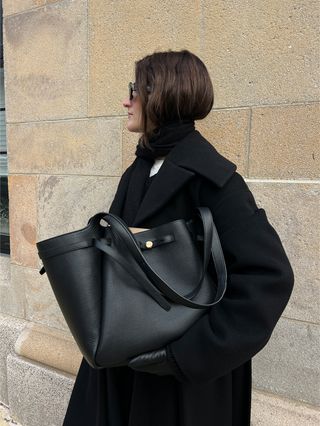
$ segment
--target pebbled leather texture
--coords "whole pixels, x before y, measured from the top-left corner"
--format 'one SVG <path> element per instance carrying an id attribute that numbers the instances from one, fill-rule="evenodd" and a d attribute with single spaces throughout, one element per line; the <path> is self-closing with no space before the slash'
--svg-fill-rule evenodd
<path id="1" fill-rule="evenodd" d="M 196 233 L 194 221 L 177 220 L 133 235 L 124 222 L 117 216 L 102 212 L 97 214 L 90 219 L 86 228 L 42 241 L 37 243 L 38 252 L 59 305 L 70 330 L 87 362 L 94 368 L 101 368 L 128 365 L 128 360 L 140 354 L 144 354 L 165 346 L 182 335 L 207 309 L 220 301 L 226 289 L 226 269 L 218 235 L 215 229 L 210 210 L 201 206 L 198 211 L 203 227 L 203 256 L 200 252 L 195 239 Z M 145 245 L 146 241 L 160 242 L 149 249 L 141 250 L 141 245 Z M 105 220 L 108 226 L 101 226 L 101 219 Z M 216 274 L 212 273 L 215 268 Z"/>

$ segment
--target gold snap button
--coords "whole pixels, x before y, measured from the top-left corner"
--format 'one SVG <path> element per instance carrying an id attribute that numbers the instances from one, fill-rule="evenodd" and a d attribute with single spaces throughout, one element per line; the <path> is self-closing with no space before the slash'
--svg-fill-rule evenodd
<path id="1" fill-rule="evenodd" d="M 146 241 L 145 245 L 147 249 L 148 248 L 152 248 L 153 246 L 153 242 L 151 241 Z"/>

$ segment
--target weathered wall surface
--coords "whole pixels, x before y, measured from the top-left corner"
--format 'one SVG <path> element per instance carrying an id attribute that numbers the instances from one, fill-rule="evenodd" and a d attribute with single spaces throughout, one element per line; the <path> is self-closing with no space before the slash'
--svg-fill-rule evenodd
<path id="1" fill-rule="evenodd" d="M 94 212 L 108 209 L 122 172 L 132 160 L 137 138 L 125 130 L 126 113 L 121 103 L 127 92 L 127 82 L 133 79 L 134 61 L 156 50 L 187 48 L 197 54 L 208 66 L 215 89 L 215 106 L 209 117 L 196 125 L 217 149 L 237 164 L 239 172 L 246 178 L 259 204 L 264 207 L 281 237 L 295 271 L 296 283 L 292 297 L 267 347 L 254 358 L 254 384 L 258 391 L 254 400 L 253 424 L 316 424 L 318 416 L 313 408 L 302 404 L 319 405 L 319 311 L 317 307 L 319 296 L 319 77 L 319 41 L 317 37 L 317 20 L 318 2 L 313 0 L 221 1 L 139 1 L 71 0 L 4 0 L 4 53 L 6 109 L 9 167 L 11 257 L 0 256 L 2 274 L 0 284 L 0 335 L 5 343 L 0 350 L 0 398 L 23 425 L 61 424 L 73 383 L 76 366 L 63 361 L 72 354 L 79 363 L 81 358 L 58 307 L 46 277 L 38 275 L 40 264 L 35 245 L 36 241 L 81 227 Z M 40 341 L 42 345 L 41 360 L 36 349 Z M 51 358 L 54 345 L 56 358 Z M 265 412 L 270 407 L 270 416 Z"/>

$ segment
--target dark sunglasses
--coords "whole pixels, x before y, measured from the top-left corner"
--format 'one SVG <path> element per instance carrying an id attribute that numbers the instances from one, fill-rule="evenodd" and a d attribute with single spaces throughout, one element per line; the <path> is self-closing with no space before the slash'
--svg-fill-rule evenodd
<path id="1" fill-rule="evenodd" d="M 129 90 L 129 100 L 131 101 L 133 98 L 133 92 L 136 92 L 136 84 L 133 82 L 129 82 L 128 86 Z"/>
<path id="2" fill-rule="evenodd" d="M 129 90 L 129 100 L 132 101 L 134 97 L 133 92 L 137 92 L 136 83 L 134 82 L 129 82 L 128 86 Z M 151 91 L 151 87 L 149 86 L 147 86 L 147 92 L 150 93 Z"/>

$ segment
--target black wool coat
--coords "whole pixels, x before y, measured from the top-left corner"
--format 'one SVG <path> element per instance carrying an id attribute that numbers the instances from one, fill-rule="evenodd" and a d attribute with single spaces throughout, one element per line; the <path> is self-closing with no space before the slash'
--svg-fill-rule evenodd
<path id="1" fill-rule="evenodd" d="M 203 138 L 199 132 L 194 131 L 177 144 L 169 153 L 143 199 L 134 222 L 127 225 L 150 228 L 180 218 L 190 218 L 196 206 L 208 206 L 212 212 L 224 252 L 228 273 L 228 286 L 223 300 L 202 317 L 180 338 L 171 344 L 173 354 L 187 381 L 183 383 L 173 376 L 159 376 L 147 373 L 135 372 L 126 367 L 95 370 L 83 359 L 75 383 L 63 426 L 246 426 L 250 424 L 251 390 L 251 358 L 266 345 L 277 322 L 289 299 L 293 285 L 293 272 L 277 233 L 268 221 L 264 210 L 257 207 L 253 196 L 243 179 L 236 171 L 236 166 L 218 153 L 210 143 Z M 110 211 L 121 216 L 127 184 L 134 166 L 134 162 L 123 174 Z"/>

